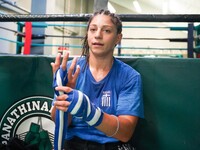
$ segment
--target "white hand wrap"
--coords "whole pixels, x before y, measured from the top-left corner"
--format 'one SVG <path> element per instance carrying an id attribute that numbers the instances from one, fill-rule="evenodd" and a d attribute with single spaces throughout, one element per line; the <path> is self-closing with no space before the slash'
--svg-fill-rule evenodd
<path id="1" fill-rule="evenodd" d="M 68 112 L 69 112 L 73 115 L 78 117 L 82 117 L 83 120 L 87 122 L 90 126 L 99 126 L 97 125 L 101 124 L 103 118 L 103 114 L 102 110 L 98 107 L 97 107 L 92 103 L 90 101 L 88 97 L 80 91 L 76 90 L 74 90 L 70 92 L 69 91 L 67 101 L 71 102 L 69 108 L 68 107 Z"/>

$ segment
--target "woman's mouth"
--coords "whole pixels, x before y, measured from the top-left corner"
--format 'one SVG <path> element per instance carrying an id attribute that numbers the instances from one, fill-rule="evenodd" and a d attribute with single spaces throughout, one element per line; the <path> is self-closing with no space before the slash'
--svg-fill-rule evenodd
<path id="1" fill-rule="evenodd" d="M 92 45 L 97 46 L 103 46 L 104 44 L 98 42 L 94 42 L 93 44 L 92 42 Z"/>

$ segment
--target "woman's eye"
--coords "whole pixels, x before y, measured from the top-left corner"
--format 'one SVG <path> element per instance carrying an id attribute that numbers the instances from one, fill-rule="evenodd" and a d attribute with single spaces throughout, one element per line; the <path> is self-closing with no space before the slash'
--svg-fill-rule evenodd
<path id="1" fill-rule="evenodd" d="M 107 29 L 105 29 L 104 32 L 109 33 L 111 33 L 111 30 Z"/>
<path id="2" fill-rule="evenodd" d="M 96 29 L 94 28 L 90 28 L 90 31 L 94 32 Z"/>

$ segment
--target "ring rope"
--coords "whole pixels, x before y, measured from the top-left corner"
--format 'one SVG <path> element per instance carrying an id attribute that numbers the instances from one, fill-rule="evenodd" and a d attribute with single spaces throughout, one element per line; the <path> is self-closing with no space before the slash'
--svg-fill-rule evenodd
<path id="1" fill-rule="evenodd" d="M 31 22 L 38 21 L 88 21 L 91 15 L 92 14 L 35 14 L 21 15 L 5 14 L 1 14 L 0 17 L 0 22 L 10 22 L 29 21 L 33 21 Z M 198 14 L 171 14 L 167 15 L 155 14 L 135 14 L 137 15 L 131 14 L 118 14 L 120 18 L 122 21 L 131 22 L 191 22 L 189 23 L 196 22 L 200 22 L 200 15 Z"/>
<path id="2" fill-rule="evenodd" d="M 161 48 L 145 47 L 132 47 L 120 46 L 116 46 L 116 48 L 127 49 L 132 49 L 130 50 L 135 49 L 141 49 L 156 50 L 187 50 L 187 48 Z M 39 46 L 52 47 L 61 47 L 59 46 L 64 47 L 67 45 L 57 44 L 40 44 L 32 43 L 31 46 L 35 46 L 36 48 L 36 46 L 41 47 Z M 18 42 L 4 38 L 0 37 L 0 40 L 3 40 L 8 41 L 14 43 L 20 44 L 21 46 L 25 45 L 21 42 Z M 69 48 L 82 48 L 82 46 L 78 45 L 68 45 Z"/>

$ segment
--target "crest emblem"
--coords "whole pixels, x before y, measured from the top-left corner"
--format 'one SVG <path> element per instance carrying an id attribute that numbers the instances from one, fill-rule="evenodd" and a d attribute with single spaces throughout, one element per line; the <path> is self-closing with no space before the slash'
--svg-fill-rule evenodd
<path id="1" fill-rule="evenodd" d="M 34 96 L 32 97 L 28 97 L 18 101 L 11 106 L 4 114 L 1 120 L 0 121 L 0 142 L 3 144 L 7 144 L 10 138 L 15 137 L 17 137 L 22 140 L 30 140 L 30 138 L 29 134 L 33 131 L 38 133 L 41 137 L 45 137 L 49 139 L 52 144 L 53 140 L 54 136 L 53 137 L 55 125 L 53 121 L 52 122 L 50 114 L 51 104 L 53 99 L 48 97 L 38 96 Z"/>

